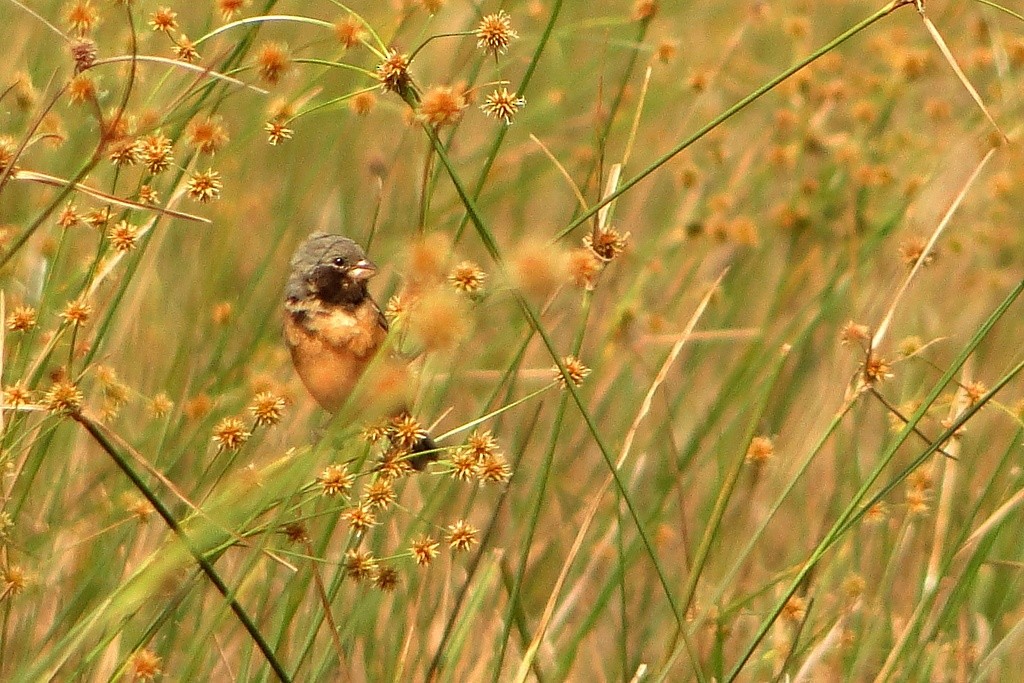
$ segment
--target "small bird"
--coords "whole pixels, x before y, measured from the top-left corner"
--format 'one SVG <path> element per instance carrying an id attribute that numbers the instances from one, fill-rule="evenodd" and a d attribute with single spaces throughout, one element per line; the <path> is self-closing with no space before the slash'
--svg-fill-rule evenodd
<path id="1" fill-rule="evenodd" d="M 285 289 L 285 337 L 297 373 L 311 395 L 325 410 L 334 413 L 343 407 L 387 336 L 388 326 L 387 320 L 370 294 L 367 283 L 378 271 L 358 243 L 340 235 L 316 231 L 298 247 L 291 260 L 291 273 Z M 437 458 L 437 444 L 425 434 L 413 447 L 414 456 L 408 460 L 417 470 Z"/>

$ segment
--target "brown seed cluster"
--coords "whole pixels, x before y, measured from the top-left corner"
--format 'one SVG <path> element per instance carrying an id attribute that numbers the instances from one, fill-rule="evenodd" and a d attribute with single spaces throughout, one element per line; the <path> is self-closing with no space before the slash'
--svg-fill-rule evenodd
<path id="1" fill-rule="evenodd" d="M 251 437 L 251 433 L 246 429 L 246 425 L 240 418 L 234 417 L 229 417 L 223 419 L 214 426 L 213 433 L 213 440 L 217 445 L 219 449 L 231 451 L 238 450 Z"/>
<path id="2" fill-rule="evenodd" d="M 518 96 L 516 92 L 510 92 L 505 86 L 495 90 L 487 96 L 480 108 L 487 116 L 504 120 L 507 125 L 511 125 L 517 113 L 526 103 L 525 98 Z"/>
<path id="3" fill-rule="evenodd" d="M 384 59 L 376 68 L 376 75 L 381 84 L 381 88 L 386 92 L 392 92 L 402 95 L 412 82 L 408 69 L 410 64 L 408 55 L 402 54 L 393 49 L 387 51 Z"/>
<path id="4" fill-rule="evenodd" d="M 349 473 L 346 465 L 334 464 L 326 467 L 318 478 L 318 482 L 322 488 L 324 495 L 332 496 L 337 495 L 346 495 L 350 492 L 355 480 L 353 475 Z"/>
<path id="5" fill-rule="evenodd" d="M 580 359 L 573 355 L 569 355 L 562 359 L 562 363 L 565 367 L 566 373 L 574 386 L 581 387 L 585 379 L 591 372 L 591 369 L 584 365 Z M 557 365 L 552 368 L 553 378 L 564 389 L 567 385 L 566 377 L 562 373 Z"/>
<path id="6" fill-rule="evenodd" d="M 518 34 L 512 29 L 511 18 L 503 9 L 498 12 L 484 16 L 478 25 L 476 33 L 478 47 L 487 53 L 494 55 L 497 59 L 498 54 L 506 52 L 511 41 L 518 38 Z"/>

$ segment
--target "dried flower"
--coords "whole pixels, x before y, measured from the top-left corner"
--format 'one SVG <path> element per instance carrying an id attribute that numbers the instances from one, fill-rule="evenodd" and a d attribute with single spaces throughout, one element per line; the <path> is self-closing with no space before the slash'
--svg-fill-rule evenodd
<path id="1" fill-rule="evenodd" d="M 481 291 L 487 274 L 476 263 L 467 260 L 459 263 L 452 269 L 447 278 L 454 288 L 468 294 L 476 294 Z"/>
<path id="2" fill-rule="evenodd" d="M 352 112 L 359 116 L 366 116 L 372 111 L 376 104 L 377 100 L 376 96 L 371 92 L 359 92 L 349 102 L 349 106 Z"/>
<path id="3" fill-rule="evenodd" d="M 159 393 L 150 400 L 149 410 L 152 416 L 156 418 L 163 417 L 168 414 L 173 407 L 174 403 L 166 393 Z"/>
<path id="4" fill-rule="evenodd" d="M 882 357 L 872 353 L 867 360 L 863 369 L 864 378 L 867 384 L 872 385 L 884 380 L 894 377 L 891 371 L 891 365 Z"/>
<path id="5" fill-rule="evenodd" d="M 511 41 L 518 38 L 518 34 L 512 29 L 510 17 L 503 9 L 496 13 L 484 16 L 478 25 L 476 35 L 478 39 L 477 46 L 486 52 L 492 54 L 497 58 L 497 54 L 506 52 Z"/>
<path id="6" fill-rule="evenodd" d="M 165 7 L 159 7 L 150 17 L 149 25 L 153 31 L 168 33 L 178 28 L 178 24 L 176 19 L 177 13 L 169 8 Z"/>
<path id="7" fill-rule="evenodd" d="M 840 332 L 840 338 L 841 344 L 859 343 L 866 341 L 870 338 L 870 333 L 867 325 L 855 323 L 851 320 L 844 325 Z"/>
<path id="8" fill-rule="evenodd" d="M 67 323 L 77 326 L 85 325 L 89 320 L 93 312 L 93 307 L 83 298 L 79 298 L 68 303 L 60 315 Z"/>
<path id="9" fill-rule="evenodd" d="M 338 494 L 347 495 L 351 488 L 354 482 L 354 476 L 348 472 L 347 467 L 341 464 L 334 464 L 326 467 L 318 478 L 318 480 L 323 490 L 324 495 L 332 496 Z"/>
<path id="10" fill-rule="evenodd" d="M 362 23 L 359 19 L 354 16 L 349 15 L 336 21 L 334 27 L 335 34 L 341 44 L 346 49 L 350 49 L 358 45 L 364 40 L 366 33 Z"/>
<path id="11" fill-rule="evenodd" d="M 783 608 L 782 613 L 782 617 L 788 621 L 795 623 L 800 623 L 805 619 L 807 612 L 807 606 L 806 601 L 802 596 L 793 595 L 788 599 Z"/>
<path id="12" fill-rule="evenodd" d="M 282 531 L 289 541 L 293 543 L 304 543 L 309 540 L 309 536 L 305 526 L 300 522 L 292 522 L 287 524 L 283 527 Z"/>
<path id="13" fill-rule="evenodd" d="M 248 2 L 248 0 L 217 0 L 217 5 L 221 16 L 224 21 L 230 21 L 235 17 Z"/>
<path id="14" fill-rule="evenodd" d="M 475 430 L 467 439 L 466 448 L 473 454 L 475 458 L 480 459 L 497 453 L 499 448 L 498 444 L 489 430 L 481 432 Z"/>
<path id="15" fill-rule="evenodd" d="M 220 173 L 209 168 L 206 172 L 197 173 L 191 176 L 186 186 L 186 193 L 192 199 L 202 203 L 206 203 L 219 198 L 222 187 L 222 183 L 220 179 Z"/>
<path id="16" fill-rule="evenodd" d="M 80 410 L 83 399 L 83 395 L 76 385 L 69 381 L 65 380 L 56 383 L 48 390 L 43 399 L 43 403 L 47 410 L 53 413 L 72 413 Z"/>
<path id="17" fill-rule="evenodd" d="M 222 118 L 218 116 L 212 116 L 201 120 L 193 119 L 186 129 L 186 135 L 188 142 L 200 152 L 206 154 L 213 155 L 229 141 L 229 137 L 224 127 Z"/>
<path id="18" fill-rule="evenodd" d="M 276 42 L 265 42 L 257 49 L 256 56 L 257 73 L 262 80 L 272 85 L 277 84 L 291 67 L 289 51 L 285 44 Z"/>
<path id="19" fill-rule="evenodd" d="M 427 91 L 421 98 L 419 109 L 418 118 L 426 124 L 436 127 L 450 125 L 458 121 L 467 105 L 466 99 L 463 93 L 450 86 L 435 86 Z"/>
<path id="20" fill-rule="evenodd" d="M 173 149 L 171 140 L 158 131 L 157 133 L 143 137 L 138 143 L 138 149 L 139 157 L 150 173 L 156 175 L 168 169 L 173 162 Z"/>
<path id="21" fill-rule="evenodd" d="M 628 232 L 621 236 L 613 227 L 603 227 L 585 235 L 582 241 L 585 247 L 592 250 L 602 261 L 609 262 L 617 256 L 622 253 L 630 236 Z"/>
<path id="22" fill-rule="evenodd" d="M 21 380 L 12 385 L 9 385 L 3 388 L 3 403 L 6 408 L 15 409 L 32 403 L 32 392 Z"/>
<path id="23" fill-rule="evenodd" d="M 395 502 L 397 497 L 392 481 L 386 478 L 380 477 L 376 477 L 371 483 L 367 485 L 364 491 L 364 498 L 367 505 L 372 508 L 385 509 Z"/>
<path id="24" fill-rule="evenodd" d="M 769 437 L 761 436 L 757 436 L 752 439 L 746 455 L 746 461 L 756 466 L 764 465 L 774 454 L 774 445 L 772 441 Z"/>
<path id="25" fill-rule="evenodd" d="M 410 552 L 417 565 L 422 566 L 428 566 L 434 558 L 436 558 L 439 552 L 439 542 L 428 536 L 422 536 L 412 541 Z"/>
<path id="26" fill-rule="evenodd" d="M 145 184 L 140 187 L 138 195 L 138 201 L 142 203 L 155 204 L 159 202 L 159 196 L 157 191 L 151 186 L 147 184 Z"/>
<path id="27" fill-rule="evenodd" d="M 246 429 L 246 425 L 240 418 L 234 417 L 229 417 L 221 420 L 213 429 L 213 440 L 218 446 L 218 448 L 225 450 L 237 450 L 246 442 L 251 435 Z"/>
<path id="28" fill-rule="evenodd" d="M 128 671 L 132 679 L 139 681 L 153 681 L 161 672 L 160 665 L 162 661 L 155 653 L 148 649 L 141 649 L 130 656 L 128 663 Z"/>
<path id="29" fill-rule="evenodd" d="M 571 250 L 568 255 L 568 272 L 573 283 L 577 286 L 591 290 L 595 287 L 597 278 L 602 268 L 602 262 L 590 247 Z"/>
<path id="30" fill-rule="evenodd" d="M 285 406 L 285 401 L 282 397 L 270 392 L 260 392 L 254 397 L 252 402 L 249 407 L 249 411 L 254 415 L 256 426 L 272 426 L 277 424 L 281 420 Z"/>
<path id="31" fill-rule="evenodd" d="M 517 96 L 514 91 L 510 93 L 507 88 L 503 87 L 489 94 L 480 108 L 489 117 L 504 119 L 506 125 L 511 125 L 516 114 L 526 103 L 525 98 Z"/>
<path id="32" fill-rule="evenodd" d="M 464 520 L 459 520 L 446 528 L 446 540 L 450 549 L 457 552 L 462 551 L 467 551 L 476 541 L 476 537 L 479 532 L 476 528 Z"/>
<path id="33" fill-rule="evenodd" d="M 376 518 L 370 506 L 365 503 L 361 503 L 348 509 L 340 516 L 347 522 L 353 533 L 360 534 L 364 533 L 377 523 Z"/>
<path id="34" fill-rule="evenodd" d="M 900 244 L 899 249 L 899 254 L 901 259 L 907 268 L 911 268 L 915 266 L 920 259 L 922 266 L 930 266 L 938 256 L 934 250 L 924 254 L 928 244 L 927 238 L 920 236 L 913 236 Z"/>
<path id="35" fill-rule="evenodd" d="M 406 412 L 393 418 L 391 424 L 389 435 L 394 444 L 405 449 L 411 449 L 422 439 L 427 436 L 427 432 L 415 418 Z"/>
<path id="36" fill-rule="evenodd" d="M 449 455 L 449 463 L 451 466 L 451 474 L 453 478 L 457 480 L 466 481 L 475 478 L 479 459 L 473 452 L 466 449 L 457 449 Z"/>
<path id="37" fill-rule="evenodd" d="M 477 465 L 477 477 L 484 482 L 498 483 L 508 481 L 511 477 L 512 473 L 512 469 L 506 458 L 500 453 L 492 453 L 481 458 Z"/>
<path id="38" fill-rule="evenodd" d="M 352 549 L 346 552 L 346 558 L 345 567 L 350 577 L 357 582 L 372 578 L 376 571 L 378 563 L 371 552 L 357 549 Z"/>
<path id="39" fill-rule="evenodd" d="M 265 124 L 264 129 L 268 134 L 268 141 L 270 145 L 275 146 L 286 140 L 292 139 L 294 130 L 287 128 L 283 122 L 270 121 Z"/>
<path id="40" fill-rule="evenodd" d="M 130 251 L 136 247 L 140 233 L 140 227 L 122 220 L 109 229 L 108 234 L 112 247 L 117 251 L 122 253 Z"/>
<path id="41" fill-rule="evenodd" d="M 408 71 L 409 63 L 408 55 L 401 54 L 396 50 L 391 49 L 386 52 L 384 61 L 376 67 L 377 77 L 380 81 L 382 89 L 386 92 L 395 92 L 401 96 L 411 83 L 411 77 Z"/>
<path id="42" fill-rule="evenodd" d="M 395 590 L 398 584 L 399 578 L 398 572 L 393 568 L 389 566 L 380 566 L 377 571 L 376 575 L 373 580 L 374 585 L 380 590 L 384 592 L 391 592 Z"/>
<path id="43" fill-rule="evenodd" d="M 14 332 L 24 332 L 33 329 L 37 324 L 37 311 L 31 307 L 22 305 L 15 308 L 8 316 L 6 322 L 8 329 Z"/>
<path id="44" fill-rule="evenodd" d="M 591 370 L 586 366 L 576 356 L 570 355 L 562 358 L 562 363 L 573 385 L 577 387 L 581 386 L 585 378 L 590 374 Z M 552 368 L 555 379 L 563 389 L 566 387 L 566 379 L 557 365 Z"/>
<path id="45" fill-rule="evenodd" d="M 98 49 L 94 40 L 88 38 L 81 37 L 73 39 L 69 46 L 70 54 L 75 65 L 75 70 L 76 74 L 91 67 L 95 63 L 98 53 Z M 72 102 L 77 95 L 72 94 Z M 95 85 L 92 90 L 94 96 L 95 94 Z"/>
<path id="46" fill-rule="evenodd" d="M 97 24 L 99 20 L 99 14 L 97 9 L 92 5 L 91 0 L 77 0 L 66 7 L 64 15 L 65 21 L 72 30 L 80 36 L 89 33 Z"/>
<path id="47" fill-rule="evenodd" d="M 200 56 L 195 46 L 194 42 L 190 41 L 184 33 L 178 34 L 178 39 L 172 50 L 177 59 L 188 63 L 192 63 L 199 60 Z"/>

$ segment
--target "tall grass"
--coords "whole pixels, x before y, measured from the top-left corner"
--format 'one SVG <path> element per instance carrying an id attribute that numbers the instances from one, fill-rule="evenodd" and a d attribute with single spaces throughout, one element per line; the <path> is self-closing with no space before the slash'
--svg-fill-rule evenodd
<path id="1" fill-rule="evenodd" d="M 1016 9 L 996 3 L 760 4 L 401 1 L 171 4 L 5 1 L 0 106 L 0 383 L 4 387 L 0 427 L 0 680 L 1009 680 L 1024 662 L 1019 504 L 1024 500 L 1021 324 L 1022 258 L 1019 128 L 1024 26 Z M 342 233 L 362 243 L 381 271 L 370 288 L 392 322 L 387 346 L 347 406 L 332 417 L 318 408 L 297 379 L 281 336 L 282 292 L 294 246 L 316 229 Z M 388 454 L 420 426 L 440 441 L 439 461 L 413 472 Z M 381 406 L 400 395 L 418 424 L 381 421 Z"/>

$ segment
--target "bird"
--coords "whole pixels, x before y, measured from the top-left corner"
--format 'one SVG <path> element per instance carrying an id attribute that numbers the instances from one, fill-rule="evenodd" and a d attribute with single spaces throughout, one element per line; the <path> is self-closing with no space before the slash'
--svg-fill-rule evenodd
<path id="1" fill-rule="evenodd" d="M 315 232 L 298 246 L 290 262 L 291 271 L 285 287 L 284 336 L 297 374 L 312 397 L 329 413 L 337 413 L 346 403 L 387 337 L 389 323 L 369 292 L 368 281 L 379 271 L 358 243 L 341 235 L 324 232 Z M 422 434 L 412 446 L 413 455 L 406 461 L 419 471 L 429 462 L 437 459 L 438 447 L 428 434 Z M 398 415 L 408 412 L 400 408 Z"/>

